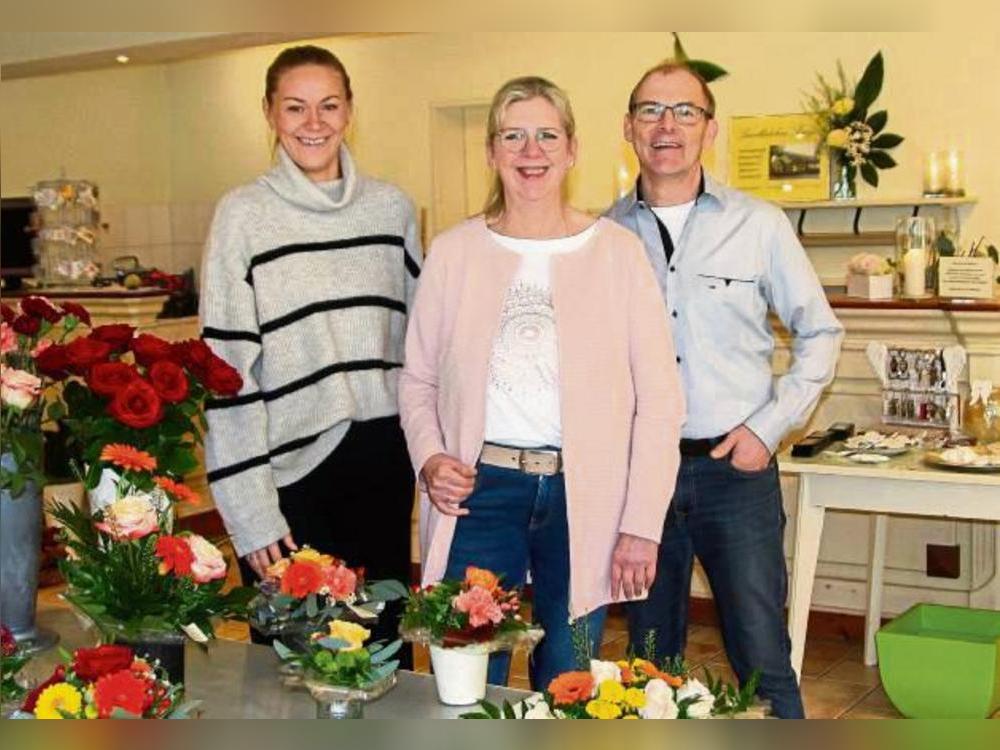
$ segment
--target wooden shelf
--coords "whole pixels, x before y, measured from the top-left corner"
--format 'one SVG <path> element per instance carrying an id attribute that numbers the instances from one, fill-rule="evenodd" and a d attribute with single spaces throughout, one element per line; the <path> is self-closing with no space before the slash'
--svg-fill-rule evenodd
<path id="1" fill-rule="evenodd" d="M 895 233 L 890 231 L 882 232 L 861 232 L 857 233 L 845 232 L 805 233 L 799 234 L 799 239 L 804 247 L 829 247 L 842 246 L 849 247 L 872 246 L 891 246 L 895 244 Z"/>
<path id="2" fill-rule="evenodd" d="M 853 200 L 793 201 L 776 201 L 776 205 L 785 210 L 836 209 L 855 209 L 889 207 L 918 206 L 947 206 L 970 205 L 977 203 L 979 199 L 975 196 L 953 197 L 932 197 L 917 196 L 908 198 L 877 198 Z"/>

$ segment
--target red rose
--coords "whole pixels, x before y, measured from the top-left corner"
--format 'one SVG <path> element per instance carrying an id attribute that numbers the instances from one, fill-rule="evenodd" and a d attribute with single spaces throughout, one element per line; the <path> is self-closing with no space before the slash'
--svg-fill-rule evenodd
<path id="1" fill-rule="evenodd" d="M 131 341 L 130 348 L 134 354 L 137 363 L 147 368 L 156 362 L 171 358 L 173 351 L 172 344 L 156 336 L 149 334 L 140 334 Z"/>
<path id="2" fill-rule="evenodd" d="M 13 330 L 18 333 L 29 336 L 34 336 L 40 330 L 41 322 L 39 318 L 26 315 L 21 315 L 15 319 L 12 325 Z"/>
<path id="3" fill-rule="evenodd" d="M 35 357 L 35 363 L 39 372 L 53 379 L 63 379 L 68 373 L 69 366 L 66 349 L 66 345 L 54 344 L 39 352 Z"/>
<path id="4" fill-rule="evenodd" d="M 153 388 L 162 399 L 169 403 L 177 403 L 182 401 L 188 396 L 189 388 L 187 376 L 182 368 L 173 362 L 166 359 L 153 363 L 148 372 L 148 375 Z"/>
<path id="5" fill-rule="evenodd" d="M 17 650 L 17 644 L 12 632 L 9 628 L 3 625 L 0 625 L 0 652 L 5 657 L 13 655 Z"/>
<path id="6" fill-rule="evenodd" d="M 208 368 L 204 381 L 206 387 L 217 395 L 226 396 L 236 395 L 243 386 L 243 379 L 237 370 L 220 358 L 213 354 L 209 361 Z"/>
<path id="7" fill-rule="evenodd" d="M 0 314 L 2 314 L 2 321 L 11 324 L 16 319 L 17 315 L 16 311 L 13 308 L 6 304 L 0 304 Z"/>
<path id="8" fill-rule="evenodd" d="M 175 344 L 175 351 L 179 353 L 182 365 L 186 367 L 201 381 L 206 377 L 210 360 L 214 356 L 209 346 L 201 339 L 192 339 Z"/>
<path id="9" fill-rule="evenodd" d="M 126 348 L 136 329 L 132 326 L 125 324 L 110 324 L 98 326 L 92 329 L 90 336 L 98 341 L 102 341 L 108 344 L 115 350 L 120 350 Z"/>
<path id="10" fill-rule="evenodd" d="M 108 407 L 109 414 L 118 421 L 130 427 L 142 429 L 154 426 L 163 419 L 163 403 L 151 385 L 140 378 L 136 378 L 116 393 Z"/>
<path id="11" fill-rule="evenodd" d="M 160 536 L 157 540 L 155 547 L 155 554 L 161 561 L 158 568 L 161 576 L 173 570 L 175 575 L 180 576 L 191 575 L 194 556 L 190 546 L 182 537 L 172 536 Z"/>
<path id="12" fill-rule="evenodd" d="M 33 713 L 35 709 L 38 698 L 44 690 L 52 685 L 65 682 L 65 666 L 60 663 L 55 669 L 50 677 L 35 687 L 26 697 L 24 702 L 21 707 L 22 712 Z"/>
<path id="13" fill-rule="evenodd" d="M 91 319 L 88 309 L 77 303 L 68 301 L 61 304 L 63 312 L 73 316 L 86 325 L 91 325 Z"/>
<path id="14" fill-rule="evenodd" d="M 66 358 L 70 369 L 79 374 L 83 374 L 92 366 L 100 362 L 106 362 L 112 351 L 112 345 L 101 340 L 95 339 L 91 336 L 76 338 L 66 346 Z"/>
<path id="15" fill-rule="evenodd" d="M 112 362 L 102 362 L 94 365 L 90 370 L 87 376 L 87 383 L 91 390 L 103 397 L 112 397 L 129 383 L 139 377 L 137 370 L 131 365 L 121 362 L 116 361 Z"/>
<path id="16" fill-rule="evenodd" d="M 75 651 L 72 669 L 76 676 L 86 682 L 91 682 L 104 675 L 128 668 L 132 663 L 134 656 L 132 649 L 121 645 L 110 644 L 99 646 L 95 648 L 80 648 Z"/>
<path id="17" fill-rule="evenodd" d="M 62 312 L 53 306 L 44 298 L 37 296 L 28 296 L 21 301 L 20 305 L 23 313 L 40 319 L 44 319 L 53 324 L 57 323 L 63 316 Z"/>

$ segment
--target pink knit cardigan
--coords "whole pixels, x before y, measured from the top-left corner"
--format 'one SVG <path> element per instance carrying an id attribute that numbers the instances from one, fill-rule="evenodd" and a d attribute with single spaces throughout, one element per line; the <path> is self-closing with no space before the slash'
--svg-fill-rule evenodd
<path id="1" fill-rule="evenodd" d="M 613 550 L 619 531 L 659 542 L 679 463 L 678 442 L 685 409 L 670 332 L 661 293 L 638 237 L 608 219 L 600 219 L 591 240 L 574 252 L 553 256 L 551 287 L 557 330 L 561 413 L 570 546 L 570 616 L 579 617 L 610 601 L 610 568 Z M 465 221 L 434 239 L 420 278 L 406 336 L 405 365 L 399 380 L 400 414 L 413 464 L 418 474 L 429 457 L 442 451 L 475 466 L 483 444 L 487 372 L 504 297 L 518 268 L 521 257 L 492 240 L 484 220 L 480 217 Z M 456 520 L 437 511 L 421 487 L 420 530 L 423 584 L 439 581 L 445 570 Z"/>

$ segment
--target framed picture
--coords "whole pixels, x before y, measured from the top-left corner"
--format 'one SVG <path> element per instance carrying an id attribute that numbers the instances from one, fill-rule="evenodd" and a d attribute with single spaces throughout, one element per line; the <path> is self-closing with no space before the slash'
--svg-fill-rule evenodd
<path id="1" fill-rule="evenodd" d="M 829 199 L 829 157 L 827 149 L 819 147 L 819 136 L 812 116 L 804 114 L 731 117 L 729 135 L 729 184 L 734 187 L 766 199 L 778 201 L 815 201 Z"/>

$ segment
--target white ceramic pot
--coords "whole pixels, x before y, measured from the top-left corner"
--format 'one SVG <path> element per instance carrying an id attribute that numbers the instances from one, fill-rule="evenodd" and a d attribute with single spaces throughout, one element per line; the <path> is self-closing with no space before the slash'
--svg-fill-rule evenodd
<path id="1" fill-rule="evenodd" d="M 486 691 L 486 682 L 489 653 L 483 646 L 477 645 L 449 648 L 431 644 L 430 649 L 431 661 L 440 702 L 446 705 L 461 706 L 472 705 L 484 699 Z"/>

